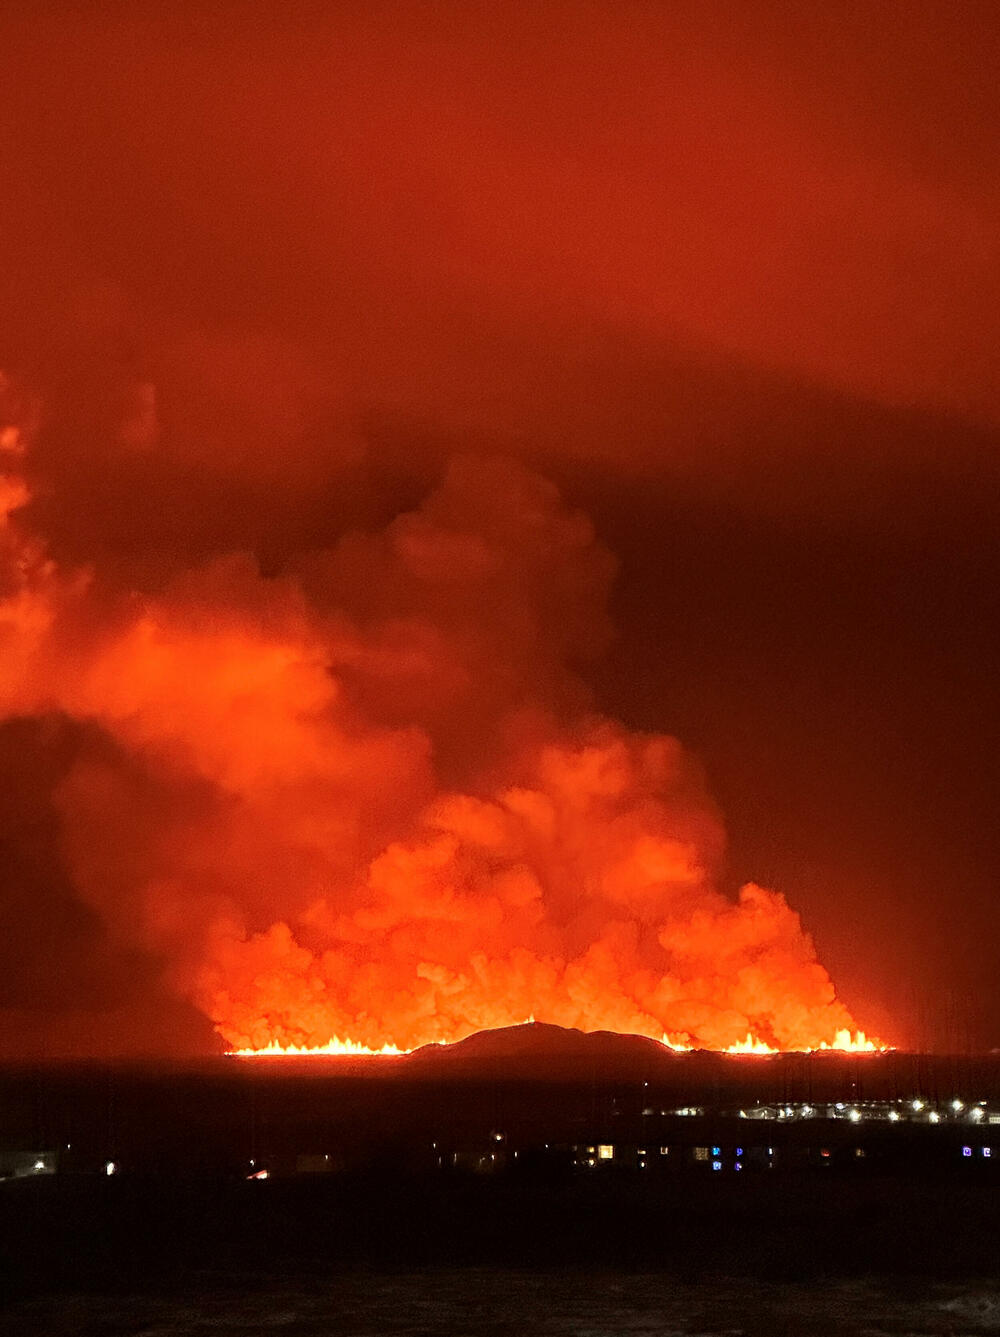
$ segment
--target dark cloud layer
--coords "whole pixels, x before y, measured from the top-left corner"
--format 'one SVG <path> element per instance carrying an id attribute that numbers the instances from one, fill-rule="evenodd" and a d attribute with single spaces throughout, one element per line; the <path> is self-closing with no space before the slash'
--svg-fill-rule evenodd
<path id="1" fill-rule="evenodd" d="M 237 604 L 253 582 L 229 555 L 318 591 L 355 622 L 404 616 L 413 591 L 378 600 L 378 540 L 431 493 L 453 455 L 518 457 L 555 482 L 619 561 L 610 622 L 554 641 L 538 697 L 563 709 L 568 659 L 575 692 L 634 729 L 674 732 L 701 756 L 730 831 L 722 881 L 778 884 L 802 913 L 849 1005 L 878 1029 L 947 1044 L 967 1022 L 980 1043 L 995 1041 L 1000 1014 L 992 973 L 995 901 L 996 708 L 998 347 L 997 20 L 988 5 L 546 5 L 370 5 L 337 14 L 306 4 L 249 18 L 239 7 L 171 6 L 168 10 L 32 4 L 0 19 L 4 169 L 1 364 L 23 388 L 19 416 L 41 414 L 24 470 L 34 494 L 22 517 L 65 571 L 95 565 L 94 599 L 125 625 L 133 597 L 198 600 L 206 580 Z M 6 1001 L 22 1034 L 49 1035 L 61 977 L 95 1015 L 145 1015 L 160 966 L 113 939 L 67 868 L 66 779 L 108 766 L 101 747 L 58 726 L 5 725 L 4 893 L 12 923 Z M 340 670 L 357 706 L 397 728 L 412 705 L 348 655 Z M 133 774 L 137 821 L 184 823 L 189 794 L 147 795 Z M 498 585 L 489 594 L 508 640 L 520 631 Z M 458 776 L 464 739 L 437 744 Z M 201 1035 L 196 1015 L 156 1034 Z M 135 1018 L 107 1026 L 133 1044 Z M 611 562 L 587 578 L 607 589 Z M 408 610 L 438 626 L 436 609 Z"/>

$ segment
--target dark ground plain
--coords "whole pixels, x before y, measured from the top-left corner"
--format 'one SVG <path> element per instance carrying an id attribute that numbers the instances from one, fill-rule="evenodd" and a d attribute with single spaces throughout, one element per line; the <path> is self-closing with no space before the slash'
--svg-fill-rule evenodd
<path id="1" fill-rule="evenodd" d="M 449 1051 L 393 1062 L 244 1064 L 218 1060 L 190 1065 L 35 1065 L 0 1069 L 0 1144 L 11 1150 L 60 1148 L 60 1173 L 0 1183 L 0 1337 L 348 1337 L 374 1334 L 453 1337 L 743 1334 L 752 1337 L 1000 1333 L 1000 1164 L 961 1156 L 962 1126 L 874 1125 L 867 1159 L 746 1175 L 579 1173 L 565 1162 L 497 1176 L 438 1172 L 436 1147 L 477 1147 L 499 1127 L 512 1147 L 606 1139 L 623 1143 L 730 1140 L 725 1120 L 660 1117 L 658 1111 L 696 1102 L 723 1109 L 757 1101 L 911 1099 L 1000 1103 L 1000 1058 L 937 1059 L 903 1054 L 735 1059 L 714 1055 L 676 1055 L 633 1037 L 579 1037 L 536 1026 L 477 1038 Z M 334 1151 L 343 1172 L 246 1181 L 250 1156 L 294 1166 L 295 1153 Z M 811 1141 L 863 1137 L 847 1122 L 816 1130 L 759 1125 L 760 1136 Z M 875 1152 L 887 1136 L 898 1153 L 883 1163 Z M 118 1176 L 100 1173 L 107 1157 L 123 1166 Z"/>
<path id="2" fill-rule="evenodd" d="M 663 1190 L 627 1178 L 528 1185 L 471 1178 L 398 1180 L 368 1174 L 314 1182 L 210 1183 L 51 1178 L 2 1186 L 0 1220 L 5 1289 L 0 1337 L 255 1337 L 256 1333 L 308 1337 L 384 1334 L 503 1337 L 534 1333 L 578 1337 L 728 1334 L 767 1337 L 855 1334 L 1000 1334 L 1000 1207 L 992 1185 L 937 1181 L 825 1179 L 807 1175 L 741 1182 L 698 1179 Z"/>
<path id="3" fill-rule="evenodd" d="M 12 1337 L 241 1337 L 431 1337 L 527 1337 L 535 1334 L 553 1337 L 674 1337 L 745 1334 L 749 1337 L 838 1337 L 842 1334 L 901 1337 L 911 1334 L 957 1337 L 1000 1332 L 1000 1288 L 860 1280 L 780 1284 L 725 1277 L 693 1283 L 658 1274 L 563 1269 L 556 1273 L 502 1269 L 438 1269 L 415 1272 L 342 1272 L 329 1276 L 207 1276 L 186 1289 L 168 1293 L 77 1294 L 22 1303 L 0 1318 L 0 1333 Z"/>

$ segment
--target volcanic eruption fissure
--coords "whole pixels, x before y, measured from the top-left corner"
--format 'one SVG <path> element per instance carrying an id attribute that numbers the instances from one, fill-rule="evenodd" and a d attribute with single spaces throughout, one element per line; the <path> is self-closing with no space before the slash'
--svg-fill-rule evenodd
<path id="1" fill-rule="evenodd" d="M 220 554 L 142 593 L 118 585 L 101 568 L 63 569 L 26 522 L 29 421 L 22 409 L 3 425 L 0 711 L 4 717 L 59 715 L 88 724 L 88 739 L 55 792 L 65 856 L 77 893 L 119 939 L 156 952 L 172 988 L 206 1012 L 229 1049 L 326 1045 L 408 1048 L 534 1018 L 568 1027 L 638 1033 L 684 1046 L 796 1049 L 864 1044 L 794 912 L 779 893 L 748 883 L 733 901 L 715 886 L 724 834 L 696 764 L 674 737 L 635 732 L 595 710 L 580 668 L 603 650 L 610 632 L 606 606 L 616 564 L 585 516 L 567 506 L 552 483 L 510 460 L 457 456 L 425 500 L 378 531 L 335 534 L 328 549 L 291 558 L 280 575 L 264 577 L 250 554 Z"/>

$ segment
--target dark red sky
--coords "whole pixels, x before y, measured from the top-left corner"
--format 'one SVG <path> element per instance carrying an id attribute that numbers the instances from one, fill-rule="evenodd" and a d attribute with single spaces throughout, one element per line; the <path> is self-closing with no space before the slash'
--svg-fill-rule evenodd
<path id="1" fill-rule="evenodd" d="M 587 514 L 622 564 L 611 607 L 619 632 L 607 658 L 584 671 L 602 707 L 632 727 L 673 731 L 700 756 L 728 828 L 727 886 L 750 878 L 784 890 L 857 1018 L 908 1042 L 1000 1044 L 998 841 L 998 452 L 1000 21 L 991 3 L 542 3 L 211 6 L 17 5 L 1 18 L 0 363 L 45 406 L 29 469 L 36 492 L 29 515 L 62 563 L 96 562 L 108 587 L 151 591 L 208 556 L 250 548 L 272 574 L 353 526 L 377 527 L 417 501 L 455 450 L 514 454 L 546 474 Z M 0 1008 L 40 1048 L 63 1025 L 66 1000 L 142 1017 L 155 1004 L 165 1046 L 202 1042 L 202 1022 L 157 995 L 150 962 L 112 942 L 65 872 L 51 792 L 77 743 L 66 729 L 20 723 L 0 730 L 0 846 L 5 852 Z"/>

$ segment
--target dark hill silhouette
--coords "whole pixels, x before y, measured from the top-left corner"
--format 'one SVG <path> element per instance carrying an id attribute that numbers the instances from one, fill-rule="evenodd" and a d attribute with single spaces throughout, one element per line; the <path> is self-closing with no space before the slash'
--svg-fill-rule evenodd
<path id="1" fill-rule="evenodd" d="M 658 1042 L 643 1036 L 602 1031 L 588 1032 L 535 1022 L 477 1032 L 454 1044 L 423 1046 L 408 1056 L 407 1066 L 453 1072 L 457 1069 L 473 1071 L 502 1068 L 505 1076 L 558 1077 L 589 1076 L 631 1077 L 674 1064 L 678 1056 Z"/>

